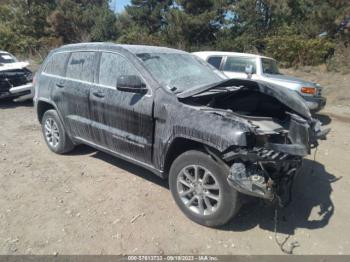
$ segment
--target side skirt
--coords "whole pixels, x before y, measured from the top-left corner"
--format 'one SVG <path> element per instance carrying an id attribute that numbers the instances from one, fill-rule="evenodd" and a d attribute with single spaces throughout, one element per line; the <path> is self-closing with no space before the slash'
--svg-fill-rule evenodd
<path id="1" fill-rule="evenodd" d="M 114 156 L 124 160 L 133 164 L 137 165 L 146 169 L 158 176 L 164 179 L 164 175 L 163 171 L 160 170 L 151 165 L 145 163 L 141 161 L 136 160 L 130 157 L 120 153 L 118 153 L 107 148 L 101 146 L 94 143 L 78 137 L 74 137 L 74 140 L 78 141 L 80 143 L 85 144 L 94 148 L 98 150 Z"/>

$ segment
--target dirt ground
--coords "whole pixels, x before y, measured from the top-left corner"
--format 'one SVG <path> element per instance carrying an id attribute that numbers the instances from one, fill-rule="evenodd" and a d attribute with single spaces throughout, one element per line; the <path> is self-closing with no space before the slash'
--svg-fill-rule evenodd
<path id="1" fill-rule="evenodd" d="M 182 214 L 173 201 L 166 182 L 144 170 L 126 162 L 85 146 L 79 146 L 70 155 L 61 156 L 51 153 L 45 144 L 31 103 L 20 103 L 0 102 L 0 254 L 262 254 L 282 254 L 274 239 L 274 208 L 258 200 L 250 200 L 242 208 L 238 216 L 228 225 L 220 229 L 207 228 L 193 223 Z M 305 161 L 302 173 L 296 178 L 294 190 L 294 200 L 289 207 L 280 211 L 281 220 L 278 229 L 278 238 L 281 242 L 290 234 L 286 249 L 295 240 L 300 246 L 294 249 L 294 254 L 350 254 L 349 192 L 350 180 L 349 172 L 350 152 L 350 110 L 345 101 L 332 96 L 338 92 L 331 87 L 327 91 L 331 96 L 332 103 L 318 117 L 325 125 L 329 125 L 332 129 L 328 140 L 321 142 L 314 162 L 312 155 Z M 347 79 L 342 85 L 348 87 Z"/>

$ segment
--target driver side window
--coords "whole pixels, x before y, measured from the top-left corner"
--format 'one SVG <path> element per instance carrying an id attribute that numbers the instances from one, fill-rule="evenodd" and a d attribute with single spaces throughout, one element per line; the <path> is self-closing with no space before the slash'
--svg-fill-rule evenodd
<path id="1" fill-rule="evenodd" d="M 101 56 L 100 64 L 99 79 L 99 84 L 106 86 L 115 88 L 117 84 L 117 78 L 122 75 L 139 75 L 138 71 L 135 68 L 133 64 L 124 57 L 118 54 L 112 53 L 108 53 L 104 52 Z"/>

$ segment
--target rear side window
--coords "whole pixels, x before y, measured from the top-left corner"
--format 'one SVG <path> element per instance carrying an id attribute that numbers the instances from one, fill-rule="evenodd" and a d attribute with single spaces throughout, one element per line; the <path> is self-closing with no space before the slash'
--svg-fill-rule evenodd
<path id="1" fill-rule="evenodd" d="M 227 57 L 227 59 L 223 69 L 223 71 L 238 72 L 243 72 L 244 74 L 246 66 L 250 66 L 250 64 L 253 68 L 253 73 L 256 73 L 256 58 L 248 57 Z"/>
<path id="2" fill-rule="evenodd" d="M 118 54 L 110 53 L 102 53 L 101 58 L 100 65 L 99 80 L 99 84 L 111 87 L 116 87 L 117 82 L 117 78 L 122 75 L 139 75 L 138 71 L 135 68 L 133 64 L 124 57 Z"/>
<path id="3" fill-rule="evenodd" d="M 66 77 L 69 78 L 75 79 L 88 82 L 93 82 L 94 76 L 95 54 L 95 52 L 74 52 L 76 53 L 72 53 L 67 66 L 67 70 Z"/>
<path id="4" fill-rule="evenodd" d="M 45 69 L 45 73 L 51 74 L 53 75 L 64 76 L 64 71 L 66 62 L 70 54 L 68 53 L 58 53 L 54 54 L 50 57 Z"/>
<path id="5" fill-rule="evenodd" d="M 208 63 L 215 67 L 215 68 L 220 69 L 220 67 L 222 60 L 223 57 L 219 56 L 213 56 L 208 58 Z"/>

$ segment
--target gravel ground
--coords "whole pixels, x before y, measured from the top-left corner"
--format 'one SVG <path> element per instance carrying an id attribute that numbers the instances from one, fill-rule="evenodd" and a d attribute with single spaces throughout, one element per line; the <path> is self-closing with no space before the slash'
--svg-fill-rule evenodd
<path id="1" fill-rule="evenodd" d="M 0 102 L 0 254 L 260 254 L 282 254 L 274 239 L 274 208 L 259 200 L 251 199 L 243 206 L 240 213 L 229 225 L 219 229 L 207 228 L 193 223 L 182 214 L 175 204 L 167 187 L 167 183 L 145 170 L 113 157 L 85 146 L 79 146 L 70 155 L 61 156 L 51 153 L 45 144 L 31 103 L 16 104 L 8 102 Z M 350 108 L 345 106 L 330 107 L 317 117 L 326 125 L 330 125 L 332 130 L 327 141 L 322 141 L 314 162 L 313 156 L 304 162 L 303 171 L 295 182 L 293 203 L 287 208 L 280 211 L 280 223 L 278 229 L 278 238 L 281 242 L 290 234 L 286 246 L 287 250 L 292 242 L 297 241 L 300 246 L 294 249 L 294 254 L 350 254 L 349 236 L 350 232 L 349 185 L 350 179 L 348 173 L 350 158 Z"/>

